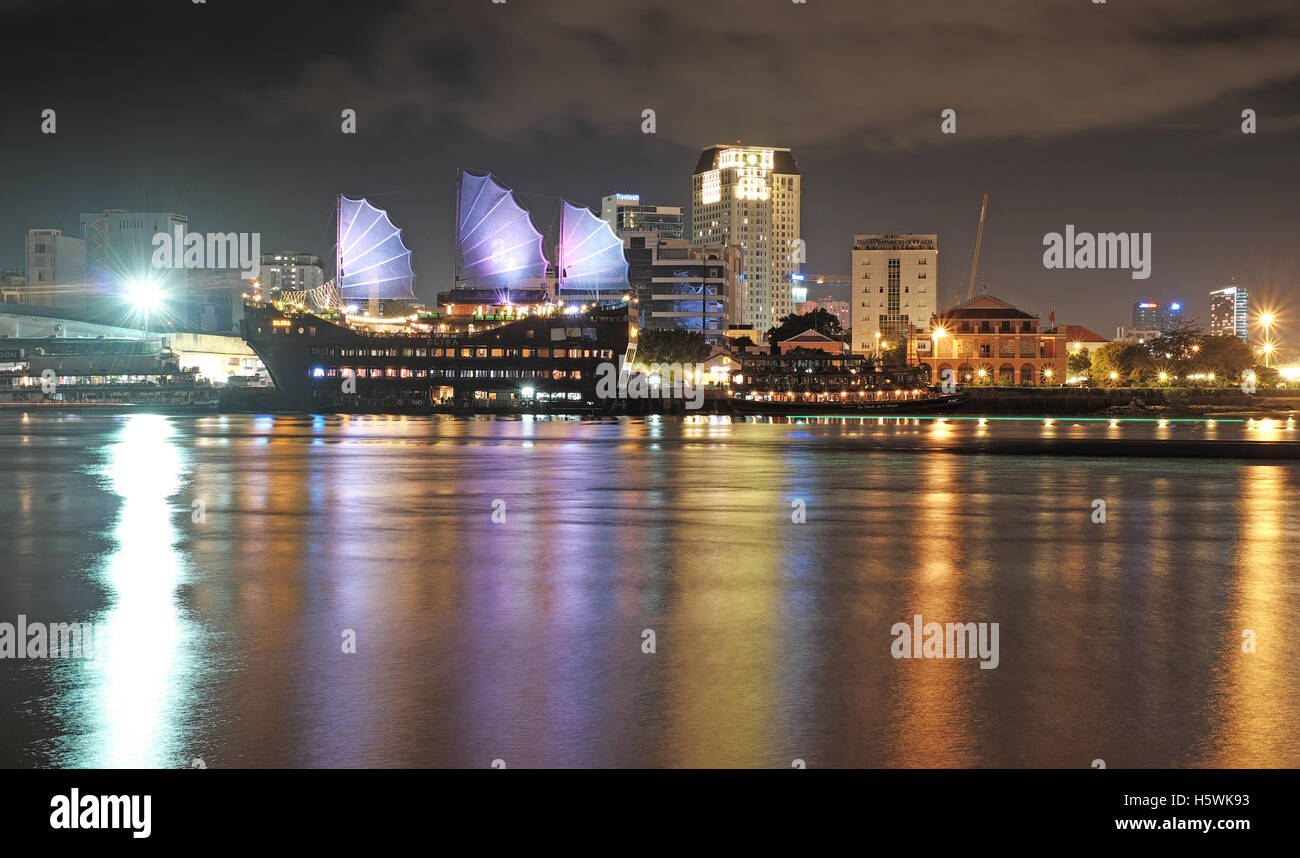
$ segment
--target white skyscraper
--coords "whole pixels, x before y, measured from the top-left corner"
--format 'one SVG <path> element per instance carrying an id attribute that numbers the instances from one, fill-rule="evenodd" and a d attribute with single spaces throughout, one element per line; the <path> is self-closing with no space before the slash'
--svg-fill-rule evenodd
<path id="1" fill-rule="evenodd" d="M 875 350 L 878 331 L 884 340 L 897 342 L 900 336 L 905 336 L 909 324 L 924 328 L 937 311 L 937 235 L 931 234 L 856 235 L 852 252 L 852 351 L 860 353 Z"/>
<path id="2" fill-rule="evenodd" d="M 743 249 L 745 260 L 745 305 L 738 309 L 743 322 L 763 332 L 776 325 L 779 318 L 794 312 L 791 275 L 799 271 L 805 256 L 800 235 L 801 176 L 790 149 L 719 144 L 703 151 L 692 177 L 691 243 L 709 246 L 736 245 Z"/>

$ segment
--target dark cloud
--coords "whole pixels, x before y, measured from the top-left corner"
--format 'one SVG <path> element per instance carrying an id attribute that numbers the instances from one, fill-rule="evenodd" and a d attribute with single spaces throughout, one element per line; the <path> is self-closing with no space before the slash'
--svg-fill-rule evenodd
<path id="1" fill-rule="evenodd" d="M 1142 3 L 1034 3 L 1021 0 L 936 4 L 909 1 L 792 3 L 712 0 L 667 5 L 661 0 L 566 0 L 546 3 L 467 4 L 456 8 L 456 47 L 447 46 L 448 12 L 442 5 L 415 3 L 394 13 L 353 55 L 306 62 L 291 82 L 272 91 L 282 108 L 315 112 L 332 108 L 342 96 L 367 105 L 377 119 L 411 113 L 425 122 L 453 119 L 480 133 L 504 138 L 538 130 L 559 133 L 555 113 L 611 136 L 623 136 L 640 121 L 628 100 L 640 99 L 659 113 L 659 133 L 685 146 L 732 137 L 739 131 L 807 144 L 831 142 L 906 149 L 938 143 L 938 110 L 957 108 L 965 139 L 1041 138 L 1157 120 L 1215 102 L 1221 96 L 1300 76 L 1300 51 L 1296 50 L 1300 5 L 1290 2 L 1215 2 L 1211 0 L 1154 0 Z"/>
<path id="2" fill-rule="evenodd" d="M 633 190 L 660 204 L 688 204 L 689 173 L 702 146 L 732 140 L 793 147 L 804 174 L 803 225 L 812 272 L 846 272 L 853 233 L 898 230 L 940 234 L 940 299 L 964 292 L 981 193 L 992 194 L 979 281 L 1019 305 L 1106 333 L 1126 320 L 1134 299 L 1179 300 L 1204 318 L 1207 292 L 1237 275 L 1276 305 L 1300 307 L 1297 142 L 1300 123 L 1300 5 L 1291 0 L 986 0 L 807 0 L 550 0 L 303 3 L 76 0 L 0 0 L 0 31 L 13 35 L 0 55 L 0 148 L 8 166 L 0 177 L 0 267 L 22 266 L 24 231 L 31 226 L 77 230 L 77 213 L 109 207 L 185 212 L 196 228 L 262 232 L 266 245 L 330 254 L 334 194 L 368 195 L 391 209 L 414 249 L 419 292 L 427 299 L 448 286 L 456 166 L 493 170 L 522 193 L 543 231 L 553 228 L 556 194 L 593 206 L 604 193 Z M 1155 263 L 1150 281 L 1134 281 L 1124 272 L 1044 271 L 1041 237 L 1069 223 L 1088 230 L 1153 231 Z M 40 135 L 38 116 L 45 107 L 58 108 L 59 134 Z M 939 110 L 957 109 L 959 134 L 939 136 Z M 339 112 L 357 110 L 360 134 L 339 134 Z M 1259 111 L 1259 135 L 1239 133 L 1244 107 Z M 657 135 L 640 134 L 642 109 L 657 110 Z"/>

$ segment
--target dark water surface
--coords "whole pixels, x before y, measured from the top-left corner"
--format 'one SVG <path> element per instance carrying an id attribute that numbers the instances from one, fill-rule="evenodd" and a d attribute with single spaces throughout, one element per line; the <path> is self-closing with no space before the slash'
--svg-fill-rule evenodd
<path id="1" fill-rule="evenodd" d="M 0 766 L 85 766 L 349 766 L 699 766 L 1016 766 L 1300 766 L 1300 503 L 1300 464 L 1287 461 L 951 454 L 978 437 L 1269 441 L 1294 445 L 1292 425 L 1054 421 L 863 421 L 764 423 L 348 417 L 75 417 L 0 415 L 0 622 L 94 622 L 95 659 L 0 658 Z M 893 659 L 891 627 L 920 613 L 926 621 L 999 623 L 1001 653 L 995 670 L 968 659 Z M 345 629 L 356 633 L 356 654 L 342 652 Z M 1106 523 L 1094 523 L 1094 500 L 1106 501 Z M 643 653 L 643 630 L 654 630 L 655 653 Z M 1241 651 L 1247 629 L 1257 651 Z"/>

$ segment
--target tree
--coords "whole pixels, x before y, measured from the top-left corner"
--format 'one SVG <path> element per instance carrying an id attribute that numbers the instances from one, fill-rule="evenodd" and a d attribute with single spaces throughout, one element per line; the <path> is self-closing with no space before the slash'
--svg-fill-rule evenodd
<path id="1" fill-rule="evenodd" d="M 733 347 L 740 350 L 745 350 L 753 347 L 756 345 L 750 337 L 746 336 L 740 337 L 730 341 Z"/>
<path id="2" fill-rule="evenodd" d="M 1069 377 L 1088 376 L 1091 368 L 1091 362 L 1090 353 L 1087 348 L 1081 348 L 1080 350 L 1067 356 L 1067 373 Z"/>
<path id="3" fill-rule="evenodd" d="M 1275 367 L 1265 367 L 1261 365 L 1253 366 L 1257 385 L 1259 389 L 1270 388 L 1275 388 L 1281 380 L 1280 372 Z"/>
<path id="4" fill-rule="evenodd" d="M 1217 380 L 1227 383 L 1232 383 L 1254 364 L 1254 357 L 1249 346 L 1240 339 L 1232 335 L 1206 336 L 1200 341 L 1196 359 L 1193 364 L 1198 372 L 1214 373 Z"/>
<path id="5" fill-rule="evenodd" d="M 791 314 L 779 319 L 779 325 L 768 330 L 767 339 L 773 354 L 777 353 L 778 343 L 811 329 L 834 339 L 843 340 L 844 334 L 839 318 L 822 307 L 805 314 Z"/>
<path id="6" fill-rule="evenodd" d="M 680 328 L 668 329 L 644 329 L 640 331 L 637 344 L 636 362 L 645 364 L 662 363 L 693 364 L 708 359 L 711 349 L 701 333 Z"/>
<path id="7" fill-rule="evenodd" d="M 895 337 L 888 348 L 882 346 L 879 355 L 884 369 L 896 369 L 905 367 L 907 355 L 906 338 Z"/>
<path id="8" fill-rule="evenodd" d="M 1155 338 L 1146 343 L 1151 355 L 1159 362 L 1167 364 L 1166 371 L 1180 375 L 1185 375 L 1199 355 L 1199 349 L 1206 336 L 1202 327 L 1194 320 L 1175 319 Z"/>
<path id="9" fill-rule="evenodd" d="M 1090 356 L 1090 366 L 1089 375 L 1095 382 L 1115 385 L 1121 380 L 1140 383 L 1141 378 L 1152 369 L 1153 363 L 1150 353 L 1144 344 L 1116 341 L 1102 346 Z M 1112 372 L 1116 378 L 1111 378 Z"/>

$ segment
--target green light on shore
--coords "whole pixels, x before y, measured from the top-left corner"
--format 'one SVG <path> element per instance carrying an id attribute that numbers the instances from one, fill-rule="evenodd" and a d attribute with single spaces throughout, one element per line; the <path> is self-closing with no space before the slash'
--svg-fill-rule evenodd
<path id="1" fill-rule="evenodd" d="M 1247 421 L 1239 418 L 1126 418 L 1072 417 L 993 417 L 934 415 L 905 415 L 901 414 L 879 415 L 848 415 L 832 414 L 814 415 L 771 415 L 775 416 L 785 416 L 791 419 L 845 419 L 868 420 L 964 420 L 1040 422 L 1047 420 L 1066 422 L 1120 422 L 1137 423 L 1141 422 L 1190 423 L 1242 423 Z"/>

